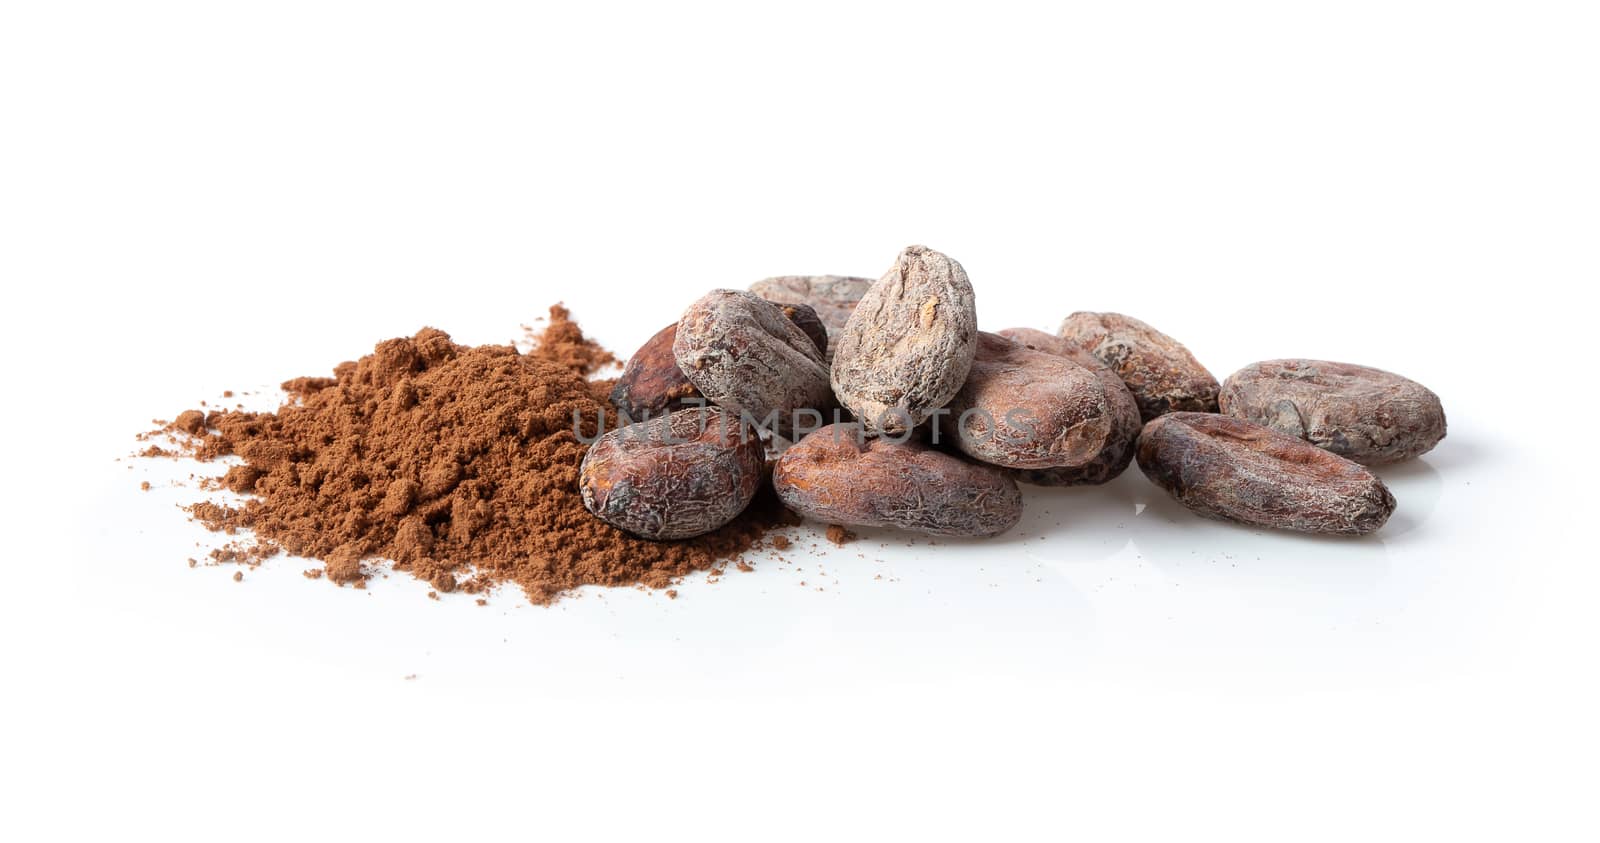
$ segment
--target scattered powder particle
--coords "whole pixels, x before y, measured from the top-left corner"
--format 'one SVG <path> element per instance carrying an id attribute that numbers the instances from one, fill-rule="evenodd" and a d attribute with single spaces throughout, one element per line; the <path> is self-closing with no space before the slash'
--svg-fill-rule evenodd
<path id="1" fill-rule="evenodd" d="M 487 599 L 479 598 L 475 601 L 477 606 L 487 606 L 488 602 Z"/>
<path id="2" fill-rule="evenodd" d="M 791 540 L 785 536 L 779 535 L 772 538 L 772 544 L 774 548 L 780 551 L 788 550 L 792 544 Z"/>
<path id="3" fill-rule="evenodd" d="M 235 582 L 239 582 L 243 580 L 243 571 L 234 571 L 232 578 Z"/>
<path id="4" fill-rule="evenodd" d="M 665 593 L 668 598 L 673 600 L 677 599 L 678 595 L 678 591 L 675 589 L 668 589 Z"/>
<path id="5" fill-rule="evenodd" d="M 222 394 L 222 398 L 233 398 L 235 394 L 232 390 L 225 390 Z"/>
<path id="6" fill-rule="evenodd" d="M 739 571 L 747 573 L 755 571 L 755 568 L 741 559 L 736 561 L 736 566 Z"/>
<path id="7" fill-rule="evenodd" d="M 139 488 L 143 491 L 149 491 L 152 487 L 149 481 L 142 481 Z"/>
<path id="8" fill-rule="evenodd" d="M 308 579 L 320 579 L 324 574 L 322 569 L 315 568 L 311 569 L 302 570 L 302 576 Z"/>
<path id="9" fill-rule="evenodd" d="M 188 410 L 158 432 L 171 436 L 179 454 L 151 445 L 141 456 L 240 457 L 214 484 L 248 497 L 239 506 L 203 501 L 185 507 L 193 519 L 212 530 L 231 534 L 248 530 L 261 545 L 322 561 L 327 580 L 360 588 L 386 562 L 442 591 L 481 593 L 505 582 L 519 585 L 533 603 L 546 604 L 583 585 L 665 587 L 682 576 L 731 560 L 756 545 L 770 528 L 799 523 L 767 488 L 736 521 L 708 535 L 677 542 L 652 542 L 634 538 L 594 518 L 582 505 L 576 478 L 586 447 L 578 438 L 595 435 L 607 387 L 585 377 L 616 358 L 585 337 L 565 309 L 556 305 L 533 350 L 525 354 L 510 346 L 462 346 L 435 328 L 379 343 L 371 355 L 335 366 L 332 377 L 300 377 L 282 384 L 290 398 L 274 412 Z"/>
<path id="10" fill-rule="evenodd" d="M 826 527 L 826 538 L 836 546 L 843 546 L 853 541 L 857 538 L 856 534 L 841 525 L 833 524 Z"/>

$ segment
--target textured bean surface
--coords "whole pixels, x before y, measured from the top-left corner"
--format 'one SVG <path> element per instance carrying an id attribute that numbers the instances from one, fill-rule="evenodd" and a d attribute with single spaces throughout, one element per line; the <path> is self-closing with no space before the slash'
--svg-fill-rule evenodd
<path id="1" fill-rule="evenodd" d="M 774 487 L 781 500 L 794 511 L 819 521 L 852 526 L 892 527 L 931 535 L 976 537 L 997 535 L 1011 528 L 1021 519 L 1022 498 L 1014 481 L 999 469 L 967 461 L 914 440 L 902 443 L 865 435 L 859 423 L 827 425 L 786 450 L 774 468 Z"/>
<path id="2" fill-rule="evenodd" d="M 832 364 L 832 385 L 840 402 L 871 430 L 899 432 L 918 425 L 953 398 L 967 378 L 976 349 L 977 321 L 972 288 L 962 265 L 942 254 L 919 245 L 904 249 L 893 267 L 866 292 L 838 339 Z"/>
<path id="3" fill-rule="evenodd" d="M 1446 436 L 1446 419 L 1438 396 L 1422 385 L 1398 375 L 1365 366 L 1307 359 L 1282 359 L 1255 363 L 1230 376 L 1222 387 L 1219 403 L 1224 414 L 1274 428 L 1362 464 L 1375 465 L 1403 461 L 1430 451 Z"/>
<path id="4" fill-rule="evenodd" d="M 942 427 L 962 452 L 987 463 L 1012 468 L 1075 468 L 1094 460 L 1122 432 L 1117 415 L 1121 409 L 1137 410 L 1117 403 L 1127 392 L 1120 384 L 1110 392 L 1095 371 L 1066 357 L 1035 350 L 996 334 L 980 332 L 975 360 L 966 383 L 941 416 Z"/>
<path id="5" fill-rule="evenodd" d="M 699 403 L 695 400 L 703 398 L 678 365 L 673 349 L 678 323 L 673 323 L 650 338 L 627 362 L 610 395 L 610 400 L 617 409 L 635 421 Z"/>
<path id="6" fill-rule="evenodd" d="M 778 304 L 779 308 L 785 316 L 805 333 L 816 346 L 819 352 L 826 358 L 829 345 L 828 333 L 816 310 L 808 304 Z"/>
<path id="7" fill-rule="evenodd" d="M 1137 458 L 1142 472 L 1185 506 L 1203 516 L 1264 527 L 1326 534 L 1367 534 L 1383 526 L 1395 508 L 1395 500 L 1383 483 L 1364 467 L 1296 438 L 1250 422 L 1214 414 L 1183 412 L 1165 415 L 1146 424 L 1139 440 Z"/>
<path id="8" fill-rule="evenodd" d="M 782 304 L 803 304 L 813 308 L 821 320 L 831 338 L 837 338 L 862 297 L 874 281 L 866 278 L 830 275 L 819 276 L 784 276 L 768 278 L 751 285 L 750 290 L 765 299 Z"/>
<path id="9" fill-rule="evenodd" d="M 580 488 L 584 505 L 596 516 L 618 528 L 647 539 L 682 539 L 707 533 L 731 521 L 750 503 L 761 483 L 765 466 L 763 445 L 754 430 L 740 424 L 735 416 L 713 407 L 687 409 L 608 432 L 591 446 L 580 467 Z"/>
<path id="10" fill-rule="evenodd" d="M 1216 412 L 1219 387 L 1217 381 L 1182 344 L 1138 319 L 1117 313 L 1077 312 L 1066 318 L 1059 331 L 1060 336 L 1092 354 L 1118 374 L 1137 401 L 1143 420 L 1147 421 L 1168 412 L 1185 411 Z"/>
<path id="11" fill-rule="evenodd" d="M 791 431 L 796 410 L 811 409 L 824 412 L 833 405 L 827 368 L 817 344 L 783 312 L 780 306 L 746 291 L 718 290 L 707 294 L 688 308 L 678 324 L 673 353 L 681 370 L 708 400 L 732 412 L 747 414 L 748 420 L 765 425 L 771 416 L 779 434 Z"/>
<path id="12" fill-rule="evenodd" d="M 1094 485 L 1105 483 L 1121 474 L 1132 462 L 1135 444 L 1141 429 L 1141 419 L 1136 402 L 1119 377 L 1096 358 L 1059 337 L 1032 328 L 1012 328 L 1003 330 L 998 334 L 1035 350 L 1064 357 L 1094 373 L 1103 391 L 1111 426 L 1102 448 L 1087 462 L 1069 467 L 1021 469 L 1014 474 L 1019 481 L 1036 485 L 1055 486 Z"/>

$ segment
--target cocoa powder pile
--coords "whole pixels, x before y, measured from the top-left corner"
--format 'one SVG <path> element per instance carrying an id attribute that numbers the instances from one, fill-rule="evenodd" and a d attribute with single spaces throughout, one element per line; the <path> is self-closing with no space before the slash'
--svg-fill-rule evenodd
<path id="1" fill-rule="evenodd" d="M 615 359 L 586 336 L 558 304 L 528 354 L 508 345 L 462 346 L 432 327 L 378 344 L 371 355 L 335 367 L 333 377 L 301 377 L 282 384 L 290 399 L 274 413 L 188 410 L 160 430 L 177 441 L 177 451 L 150 446 L 149 456 L 184 455 L 207 461 L 233 455 L 243 458 L 215 483 L 248 498 L 241 506 L 204 501 L 188 507 L 193 518 L 216 532 L 250 531 L 261 544 L 323 562 L 325 577 L 340 585 L 360 585 L 386 562 L 444 592 L 478 593 L 513 582 L 535 603 L 547 604 L 571 589 L 586 585 L 666 587 L 685 574 L 717 566 L 758 545 L 769 528 L 799 522 L 767 490 L 742 516 L 715 532 L 682 542 L 654 542 L 633 538 L 587 513 L 578 490 L 578 468 L 586 450 L 574 430 L 594 436 L 610 383 L 589 381 L 587 376 Z"/>

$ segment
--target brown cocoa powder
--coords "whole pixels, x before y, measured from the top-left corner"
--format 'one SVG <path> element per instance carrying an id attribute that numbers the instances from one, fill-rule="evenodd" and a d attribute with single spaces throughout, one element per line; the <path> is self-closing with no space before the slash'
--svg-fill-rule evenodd
<path id="1" fill-rule="evenodd" d="M 579 495 L 578 472 L 586 447 L 577 436 L 594 437 L 609 384 L 585 378 L 616 359 L 584 335 L 564 307 L 556 306 L 528 354 L 508 345 L 463 346 L 435 328 L 379 343 L 371 355 L 335 366 L 333 377 L 301 377 L 282 384 L 290 398 L 274 412 L 187 410 L 160 430 L 178 443 L 177 450 L 150 446 L 147 456 L 189 456 L 206 462 L 233 455 L 243 459 L 210 484 L 247 496 L 238 506 L 203 500 L 188 508 L 192 518 L 215 532 L 250 531 L 262 547 L 242 555 L 257 563 L 269 547 L 321 561 L 326 580 L 359 587 L 385 563 L 430 584 L 435 592 L 481 593 L 505 583 L 520 586 L 532 602 L 545 605 L 581 585 L 666 587 L 689 573 L 712 568 L 752 548 L 770 528 L 799 522 L 766 488 L 736 520 L 709 534 L 677 543 L 635 539 L 588 514 Z"/>

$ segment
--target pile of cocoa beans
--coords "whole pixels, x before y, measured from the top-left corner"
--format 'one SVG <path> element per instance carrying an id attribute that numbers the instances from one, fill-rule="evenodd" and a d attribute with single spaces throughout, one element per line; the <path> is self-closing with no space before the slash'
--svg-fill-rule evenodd
<path id="1" fill-rule="evenodd" d="M 1024 501 L 1018 485 L 1100 485 L 1120 475 L 1135 458 L 1144 475 L 1198 515 L 1250 525 L 1313 533 L 1362 535 L 1381 528 L 1395 508 L 1394 496 L 1367 467 L 1410 459 L 1431 450 L 1447 433 L 1439 397 L 1416 382 L 1375 368 L 1317 360 L 1283 359 L 1252 363 L 1220 384 L 1181 343 L 1138 319 L 1115 313 L 1074 312 L 1054 335 L 1031 328 L 979 331 L 972 286 L 961 264 L 932 249 L 912 245 L 879 280 L 838 276 L 785 276 L 757 282 L 748 291 L 720 289 L 703 296 L 629 358 L 611 396 L 617 415 L 590 447 L 579 474 L 583 500 L 592 514 L 632 534 L 655 540 L 683 539 L 714 530 L 736 517 L 767 482 L 789 509 L 826 524 L 893 528 L 937 536 L 983 537 L 1001 534 L 1019 522 Z"/>

